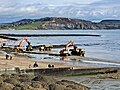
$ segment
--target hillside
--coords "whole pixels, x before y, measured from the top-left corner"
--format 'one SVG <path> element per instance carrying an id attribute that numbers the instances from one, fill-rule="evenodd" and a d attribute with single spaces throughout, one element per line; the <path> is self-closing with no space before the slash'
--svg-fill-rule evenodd
<path id="1" fill-rule="evenodd" d="M 102 20 L 102 21 L 97 23 L 89 21 L 78 19 L 65 18 L 49 17 L 45 17 L 47 18 L 35 19 L 22 19 L 22 20 L 11 23 L 0 24 L 0 29 L 8 29 L 23 30 L 41 30 L 39 29 L 46 30 L 50 30 L 48 29 L 57 30 L 65 30 L 80 29 L 85 30 L 89 29 L 93 30 L 100 29 L 120 29 L 120 20 Z"/>

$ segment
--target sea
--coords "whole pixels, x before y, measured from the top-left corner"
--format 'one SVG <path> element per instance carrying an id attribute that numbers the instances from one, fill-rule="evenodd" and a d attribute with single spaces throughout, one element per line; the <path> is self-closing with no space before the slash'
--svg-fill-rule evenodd
<path id="1" fill-rule="evenodd" d="M 74 41 L 74 44 L 78 46 L 77 47 L 84 49 L 86 53 L 85 56 L 86 57 L 95 58 L 112 61 L 113 62 L 117 62 L 119 63 L 103 62 L 94 61 L 82 60 L 77 60 L 79 61 L 73 60 L 61 60 L 61 57 L 50 56 L 45 54 L 29 54 L 34 60 L 48 62 L 55 62 L 64 63 L 76 66 L 86 66 L 90 65 L 99 66 L 111 66 L 120 67 L 120 30 L 0 30 L 0 34 L 85 34 L 100 35 L 99 37 L 97 36 L 49 36 L 31 37 L 25 37 L 32 43 L 30 44 L 34 46 L 41 45 L 63 45 L 67 44 L 70 40 Z M 8 41 L 7 44 L 10 45 L 18 45 L 19 43 L 24 37 L 14 37 L 20 39 L 17 41 Z M 56 53 L 60 53 L 58 52 L 62 49 L 60 48 L 58 49 L 54 49 L 50 52 Z M 26 46 L 26 42 L 25 43 L 24 41 L 23 46 Z M 72 48 L 71 46 L 70 48 Z"/>

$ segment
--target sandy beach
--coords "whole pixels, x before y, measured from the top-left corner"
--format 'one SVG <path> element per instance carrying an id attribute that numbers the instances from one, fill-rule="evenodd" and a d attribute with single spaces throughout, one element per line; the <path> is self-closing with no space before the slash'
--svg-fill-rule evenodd
<path id="1" fill-rule="evenodd" d="M 2 42 L 9 41 L 7 39 L 0 38 L 0 43 Z"/>
<path id="2" fill-rule="evenodd" d="M 90 75 L 80 76 L 64 77 L 53 77 L 59 81 L 62 80 L 66 80 L 75 82 L 85 86 L 91 88 L 90 90 L 97 90 L 95 89 L 99 90 L 106 89 L 109 87 L 110 90 L 115 90 L 120 88 L 118 86 L 120 85 L 118 84 L 120 81 L 120 75 L 118 74 L 119 75 L 118 79 L 110 78 L 111 77 L 110 75 L 114 76 L 112 74 L 109 74 L 109 76 L 105 74 L 106 75 L 91 76 L 92 75 L 88 76 Z M 3 71 L 6 69 L 10 70 L 12 69 L 16 69 L 14 68 L 19 67 L 21 69 L 27 69 L 34 68 L 33 65 L 35 61 L 31 58 L 26 56 L 13 56 L 13 59 L 12 60 L 6 59 L 6 58 L 4 54 L 0 54 L 0 70 Z M 56 68 L 63 67 L 73 67 L 78 69 L 78 68 L 80 69 L 84 68 L 82 69 L 93 68 L 98 68 L 93 66 L 89 67 L 85 67 L 87 66 L 81 67 L 80 66 L 78 67 L 74 66 L 66 65 L 63 63 L 56 63 L 52 62 L 52 63 L 49 63 L 54 65 L 55 65 Z M 48 64 L 50 64 L 47 62 L 37 62 L 38 64 L 38 68 L 48 68 Z M 116 75 L 113 77 L 116 77 L 117 74 L 113 74 Z M 31 65 L 31 67 L 28 66 Z M 59 89 L 61 87 L 60 85 Z M 108 87 L 105 86 L 107 85 Z M 6 86 L 1 86 L 4 87 Z M 50 77 L 49 79 L 51 79 Z"/>
<path id="3" fill-rule="evenodd" d="M 0 54 L 0 70 L 11 69 L 15 69 L 13 68 L 19 67 L 21 69 L 27 69 L 34 68 L 33 66 L 36 61 L 38 65 L 37 69 L 38 68 L 48 68 L 48 64 L 54 65 L 55 68 L 66 67 L 72 67 L 74 69 L 80 69 L 95 68 L 100 68 L 100 66 L 95 66 L 93 65 L 89 66 L 91 65 L 87 66 L 75 66 L 64 63 L 58 62 L 44 62 L 44 58 L 42 61 L 40 61 L 34 58 L 30 57 L 25 54 L 21 53 L 23 54 L 15 53 L 8 52 L 11 53 L 7 55 L 12 56 L 12 60 L 9 59 L 11 58 L 6 59 L 6 54 L 8 54 L 4 51 L 0 50 L 1 51 Z M 0 38 L 1 45 L 3 44 L 1 43 L 7 41 L 10 39 L 4 39 Z M 83 57 L 87 60 L 91 60 L 91 58 Z M 75 56 L 75 57 L 73 56 L 71 59 L 73 58 L 74 59 L 79 58 Z M 94 59 L 97 61 L 101 61 L 101 59 Z M 78 57 L 81 59 L 82 59 L 82 57 Z"/>
<path id="4" fill-rule="evenodd" d="M 74 66 L 63 63 L 55 62 L 43 62 L 42 60 L 42 62 L 38 60 L 39 61 L 32 59 L 34 58 L 31 58 L 27 56 L 18 56 L 12 55 L 12 60 L 8 59 L 6 59 L 6 55 L 4 54 L 0 54 L 0 70 L 11 69 L 15 69 L 13 68 L 19 67 L 21 69 L 26 69 L 35 68 L 33 66 L 36 61 L 38 65 L 37 69 L 38 68 L 48 68 L 48 64 L 54 65 L 55 68 L 66 67 L 74 67 L 72 68 L 76 69 L 80 68 L 78 69 L 87 68 L 85 69 L 90 68 L 97 68 L 94 66 L 88 66 L 90 67 L 86 66 Z"/>
<path id="5" fill-rule="evenodd" d="M 16 67 L 18 67 L 22 69 L 34 68 L 33 65 L 35 62 L 34 60 L 26 56 L 11 56 L 14 58 L 12 60 L 8 59 L 6 59 L 6 56 L 2 54 L 0 56 L 0 69 L 6 69 L 4 68 L 12 69 Z M 37 62 L 38 66 L 38 68 L 46 68 L 49 66 L 46 66 L 50 63 L 44 62 Z M 49 64 L 53 64 L 57 67 L 65 67 L 65 65 L 60 63 L 51 63 Z"/>
<path id="6" fill-rule="evenodd" d="M 44 62 L 44 61 L 39 61 L 40 60 L 35 59 L 23 54 L 21 55 L 20 54 L 17 55 L 17 54 L 12 54 L 12 53 L 8 54 L 9 55 L 12 56 L 12 59 L 10 60 L 10 58 L 6 59 L 6 53 L 4 53 L 4 51 L 0 51 L 0 71 L 5 71 L 5 70 L 15 70 L 15 68 L 19 67 L 20 69 L 36 69 L 33 66 L 36 60 L 37 61 L 38 67 L 37 67 L 38 69 L 42 69 L 42 68 L 45 69 L 45 68 L 48 68 L 48 64 L 54 65 L 55 68 L 61 68 L 62 67 L 63 68 L 63 67 L 72 67 L 73 69 L 89 69 L 92 68 L 93 69 L 93 68 L 101 68 L 96 66 L 73 66 L 73 65 L 69 65 L 64 63 L 59 63 L 59 62 Z M 73 81 L 77 83 L 79 83 L 92 89 L 91 90 L 96 90 L 96 89 L 102 90 L 102 89 L 100 89 L 101 87 L 105 89 L 107 89 L 106 85 L 108 84 L 108 81 L 110 85 L 108 85 L 109 86 L 109 88 L 113 88 L 111 90 L 114 90 L 114 88 L 119 89 L 119 87 L 117 87 L 118 83 L 120 82 L 120 74 L 118 73 L 118 74 L 114 74 L 114 75 L 113 74 L 110 74 L 106 76 L 106 74 L 105 75 L 103 74 L 104 75 L 90 76 L 88 75 L 88 76 L 72 76 L 72 77 L 53 77 L 56 78 L 57 80 L 63 80 L 64 79 L 64 80 Z M 0 39 L 0 42 L 8 41 L 6 39 Z M 110 78 L 110 79 L 106 79 L 106 78 Z M 111 76 L 112 78 L 110 78 Z M 118 79 L 116 77 L 118 77 Z M 112 82 L 114 82 L 114 84 Z M 102 83 L 104 83 L 104 85 Z M 116 76 L 116 75 L 118 75 Z M 78 79 L 78 78 L 80 78 Z M 93 78 L 95 78 L 93 79 Z M 100 83 L 99 82 L 100 81 Z M 90 82 L 88 83 L 88 82 Z M 102 79 L 101 79 L 102 78 Z M 116 85 L 116 86 L 115 86 Z"/>
<path id="7" fill-rule="evenodd" d="M 26 69 L 35 68 L 33 66 L 35 62 L 36 61 L 38 65 L 37 69 L 38 68 L 48 68 L 48 64 L 54 65 L 55 68 L 66 67 L 73 67 L 74 69 L 81 68 L 91 68 L 89 67 L 93 68 L 97 68 L 93 66 L 86 67 L 88 66 L 74 66 L 63 63 L 55 62 L 48 62 L 40 61 L 36 59 L 30 57 L 24 54 L 20 55 L 22 54 L 16 54 L 18 55 L 14 54 L 16 53 L 12 54 L 11 53 L 7 55 L 12 56 L 12 60 L 9 59 L 11 58 L 6 59 L 6 55 L 7 53 L 3 51 L 1 51 L 0 54 L 0 70 L 11 69 L 15 69 L 13 68 L 19 67 L 21 69 Z M 1 45 L 2 43 L 3 42 L 8 41 L 8 39 L 4 39 L 0 38 Z"/>

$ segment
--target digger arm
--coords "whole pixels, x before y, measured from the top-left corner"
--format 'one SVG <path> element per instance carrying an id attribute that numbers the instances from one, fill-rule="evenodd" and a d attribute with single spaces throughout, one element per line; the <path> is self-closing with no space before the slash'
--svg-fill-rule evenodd
<path id="1" fill-rule="evenodd" d="M 27 38 L 25 38 L 21 41 L 20 41 L 19 45 L 17 46 L 22 47 L 23 42 L 25 41 L 29 44 L 27 45 L 30 45 L 30 43 Z"/>
<path id="2" fill-rule="evenodd" d="M 75 46 L 73 41 L 71 39 L 70 41 L 67 45 L 66 43 L 65 49 L 68 50 L 68 48 L 70 45 Z"/>
<path id="3" fill-rule="evenodd" d="M 30 44 L 30 43 L 27 38 L 24 38 L 24 39 L 28 44 L 29 46 Z"/>
<path id="4" fill-rule="evenodd" d="M 74 46 L 74 43 L 71 39 L 70 41 L 67 45 L 66 43 L 65 49 L 64 49 L 59 52 L 61 55 L 64 54 L 68 54 L 68 48 L 70 45 Z"/>

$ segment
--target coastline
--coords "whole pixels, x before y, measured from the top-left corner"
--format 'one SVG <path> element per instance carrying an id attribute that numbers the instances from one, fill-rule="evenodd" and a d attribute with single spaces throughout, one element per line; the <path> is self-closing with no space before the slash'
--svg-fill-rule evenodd
<path id="1" fill-rule="evenodd" d="M 82 70 L 94 69 L 101 68 L 98 66 L 99 67 L 93 66 L 77 66 L 69 65 L 64 63 L 54 62 L 50 62 L 38 61 L 36 60 L 38 64 L 38 67 L 36 68 L 33 67 L 33 65 L 35 62 L 35 60 L 32 60 L 34 59 L 25 55 L 14 55 L 12 54 L 13 59 L 12 60 L 6 59 L 6 54 L 3 54 L 1 51 L 0 56 L 0 72 L 3 71 L 9 70 L 13 70 L 18 67 L 21 69 L 45 69 L 47 68 L 48 70 L 48 66 L 49 62 L 50 64 L 55 66 L 55 68 L 58 68 L 71 67 L 75 69 L 84 69 Z M 107 86 L 107 82 L 112 85 L 113 82 L 115 82 L 114 85 L 117 85 L 120 79 L 120 73 L 119 75 L 120 69 L 119 72 L 114 74 L 114 77 L 113 74 L 101 74 L 100 76 L 100 74 L 92 76 L 93 75 L 89 75 L 75 76 L 71 76 L 53 77 L 59 81 L 62 80 L 74 81 L 72 82 L 80 83 L 80 85 L 87 86 L 85 87 L 92 88 L 94 90 L 96 87 L 98 84 L 98 87 L 100 85 L 101 88 L 103 84 L 102 84 L 103 81 L 104 83 L 104 88 L 106 84 Z M 8 40 L 5 39 L 1 39 L 1 42 L 6 41 Z M 109 88 L 119 88 L 117 87 L 109 86 Z M 96 85 L 96 82 L 98 82 L 100 81 L 101 83 L 99 84 L 97 83 L 97 85 Z M 105 79 L 107 78 L 110 78 L 110 80 Z M 103 79 L 101 79 L 97 78 L 99 77 Z M 91 83 L 87 83 L 87 81 L 89 82 Z M 31 67 L 28 66 L 32 65 L 31 66 Z M 94 81 L 93 79 L 94 77 Z M 109 71 L 109 68 L 108 69 Z M 116 76 L 117 75 L 119 76 Z M 117 77 L 119 78 L 116 78 Z M 78 79 L 79 78 L 81 79 Z"/>
<path id="2" fill-rule="evenodd" d="M 48 62 L 40 61 L 36 60 L 38 59 L 34 60 L 31 58 L 27 56 L 18 56 L 12 55 L 13 59 L 11 60 L 8 59 L 7 61 L 4 54 L 0 54 L 0 70 L 5 70 L 6 68 L 11 69 L 16 68 L 14 67 L 19 67 L 21 69 L 30 69 L 35 68 L 33 66 L 36 61 L 38 63 L 38 67 L 36 67 L 41 69 L 44 68 L 48 68 L 48 64 L 54 65 L 55 68 L 68 67 L 73 67 L 75 69 L 80 69 L 95 68 L 99 68 L 95 66 L 77 66 L 69 65 L 64 63 L 54 62 Z M 28 66 L 32 65 L 31 66 L 31 67 Z"/>
<path id="3" fill-rule="evenodd" d="M 0 65 L 1 63 L 0 69 L 4 69 L 7 68 L 11 69 L 17 67 L 21 68 L 22 69 L 29 69 L 29 67 L 30 65 L 32 69 L 33 68 L 33 64 L 36 62 L 37 62 L 39 67 L 37 68 L 48 68 L 48 64 L 52 64 L 53 65 L 57 68 L 64 67 L 72 67 L 76 69 L 81 69 L 85 68 L 83 69 L 92 68 L 99 68 L 104 66 L 95 66 L 93 65 L 89 66 L 91 65 L 87 66 L 78 66 L 70 65 L 65 63 L 53 62 L 44 62 L 43 60 L 41 61 L 38 60 L 27 56 L 28 55 L 22 54 L 24 55 L 18 55 L 12 54 L 13 58 L 12 60 L 6 60 L 5 58 L 5 54 L 1 53 L 0 56 L 0 62 L 1 60 Z M 100 62 L 104 61 L 104 62 L 117 63 L 119 64 L 119 62 L 112 62 L 108 60 L 105 60 L 107 61 L 100 59 L 93 58 L 87 57 L 80 57 L 74 56 L 70 57 L 68 56 L 69 59 L 77 59 L 75 60 L 79 59 L 82 60 L 86 59 L 84 60 L 93 61 L 91 60 L 96 61 L 102 61 Z M 6 39 L 0 38 L 0 41 L 1 43 L 5 41 L 12 40 L 10 39 Z"/>

